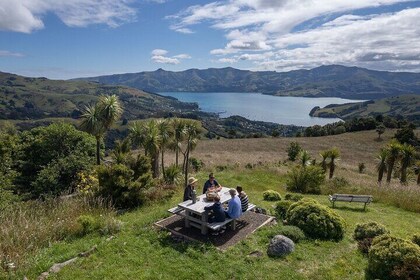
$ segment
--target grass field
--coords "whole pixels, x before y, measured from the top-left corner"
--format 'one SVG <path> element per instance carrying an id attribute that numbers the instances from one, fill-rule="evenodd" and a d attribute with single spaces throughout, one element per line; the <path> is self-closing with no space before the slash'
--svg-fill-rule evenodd
<path id="1" fill-rule="evenodd" d="M 216 172 L 216 177 L 222 185 L 230 187 L 242 185 L 249 196 L 251 202 L 272 212 L 274 203 L 262 201 L 262 191 L 270 189 L 278 191 L 285 196 L 285 175 L 292 164 L 286 161 L 286 149 L 291 141 L 298 141 L 314 158 L 318 158 L 319 151 L 330 148 L 332 144 L 340 148 L 342 154 L 336 176 L 345 178 L 350 184 L 344 191 L 374 195 L 374 203 L 369 205 L 366 212 L 362 211 L 363 205 L 359 204 L 339 203 L 336 211 L 347 221 L 345 238 L 339 242 L 307 240 L 297 244 L 295 252 L 283 259 L 274 259 L 267 256 L 266 251 L 270 238 L 275 235 L 281 225 L 263 227 L 255 233 L 222 253 L 210 244 L 174 242 L 167 232 L 158 230 L 152 224 L 168 215 L 166 210 L 178 204 L 182 197 L 181 187 L 171 200 L 143 206 L 133 211 L 125 213 L 117 217 L 122 223 L 122 230 L 116 234 L 114 239 L 107 241 L 110 236 L 93 233 L 82 237 L 65 239 L 29 253 L 24 262 L 8 273 L 0 269 L 0 279 L 22 279 L 25 275 L 29 279 L 35 279 L 43 272 L 48 270 L 54 263 L 63 262 L 96 245 L 98 250 L 89 257 L 81 258 L 58 273 L 51 275 L 49 279 L 206 279 L 214 278 L 225 279 L 364 279 L 364 271 L 367 265 L 367 258 L 358 252 L 356 243 L 351 237 L 357 223 L 375 221 L 382 223 L 395 235 L 407 239 L 420 231 L 420 207 L 418 203 L 420 188 L 415 185 L 412 174 L 409 186 L 400 186 L 396 177 L 391 186 L 377 187 L 374 157 L 381 147 L 396 133 L 388 130 L 382 137 L 383 141 L 379 142 L 375 140 L 377 136 L 375 132 L 362 132 L 317 138 L 275 138 L 201 141 L 191 156 L 203 160 L 206 165 L 203 170 L 194 174 L 202 185 L 210 171 Z M 306 195 L 317 200 L 322 204 L 329 205 L 328 195 Z M 368 165 L 365 174 L 358 173 L 357 166 L 360 161 Z M 261 251 L 264 255 L 259 258 L 248 256 L 253 251 Z M 174 160 L 168 155 L 168 164 Z M 253 168 L 246 168 L 246 164 L 251 164 Z"/>

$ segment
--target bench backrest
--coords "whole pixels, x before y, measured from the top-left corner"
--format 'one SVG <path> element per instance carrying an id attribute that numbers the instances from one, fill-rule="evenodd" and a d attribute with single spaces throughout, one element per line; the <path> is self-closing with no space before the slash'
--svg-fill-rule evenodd
<path id="1" fill-rule="evenodd" d="M 338 201 L 358 202 L 367 202 L 365 203 L 371 202 L 373 201 L 373 197 L 369 195 L 358 195 L 340 194 L 334 194 L 333 196 L 332 194 L 332 199 Z"/>

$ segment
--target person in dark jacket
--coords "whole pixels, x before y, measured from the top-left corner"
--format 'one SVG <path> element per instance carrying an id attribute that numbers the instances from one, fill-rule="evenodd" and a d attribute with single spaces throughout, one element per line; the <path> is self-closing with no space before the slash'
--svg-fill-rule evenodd
<path id="1" fill-rule="evenodd" d="M 198 179 L 194 178 L 195 177 L 190 177 L 188 180 L 188 184 L 184 191 L 184 194 L 183 201 L 190 200 L 192 200 L 193 191 L 195 190 L 195 186 Z"/>
<path id="2" fill-rule="evenodd" d="M 210 223 L 217 222 L 221 222 L 225 221 L 226 217 L 224 210 L 220 202 L 220 197 L 218 196 L 217 195 L 214 199 L 215 202 L 210 206 L 206 206 L 204 209 L 207 211 L 212 211 L 209 214 L 208 222 Z"/>
<path id="3" fill-rule="evenodd" d="M 216 181 L 214 176 L 213 173 L 210 173 L 209 176 L 209 180 L 206 181 L 203 188 L 203 194 L 205 194 L 209 189 L 213 189 L 221 187 L 221 185 Z"/>

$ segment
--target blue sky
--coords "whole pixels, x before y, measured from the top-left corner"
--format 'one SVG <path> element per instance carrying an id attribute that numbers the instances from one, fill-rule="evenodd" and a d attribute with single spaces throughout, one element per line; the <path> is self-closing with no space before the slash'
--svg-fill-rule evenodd
<path id="1" fill-rule="evenodd" d="M 194 68 L 225 67 L 229 66 L 242 69 L 288 71 L 296 69 L 307 69 L 327 64 L 340 64 L 380 70 L 420 72 L 420 1 L 372 0 L 317 0 L 234 0 L 224 1 L 150 0 L 0 0 L 0 71 L 35 77 L 43 76 L 55 79 L 62 79 L 120 73 L 150 71 L 160 68 L 176 71 Z"/>

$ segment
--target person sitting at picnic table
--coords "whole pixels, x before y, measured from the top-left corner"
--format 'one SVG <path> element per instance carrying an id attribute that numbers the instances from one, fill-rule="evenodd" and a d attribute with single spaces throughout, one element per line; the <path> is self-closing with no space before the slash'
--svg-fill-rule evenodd
<path id="1" fill-rule="evenodd" d="M 242 187 L 241 186 L 237 186 L 236 189 L 237 190 L 239 199 L 240 199 L 242 212 L 243 212 L 247 211 L 249 202 L 247 194 L 244 192 Z"/>
<path id="2" fill-rule="evenodd" d="M 207 211 L 211 211 L 211 213 L 209 213 L 208 221 L 209 223 L 218 222 L 224 222 L 226 218 L 226 216 L 223 208 L 221 203 L 220 202 L 220 195 L 219 197 L 218 195 L 214 197 L 214 201 L 213 205 L 207 206 L 203 208 Z"/>
<path id="3" fill-rule="evenodd" d="M 188 184 L 185 189 L 184 192 L 184 194 L 183 201 L 190 200 L 192 200 L 193 192 L 195 189 L 196 182 L 199 180 L 194 177 L 190 177 L 188 180 Z"/>
<path id="4" fill-rule="evenodd" d="M 239 198 L 236 194 L 236 190 L 234 189 L 230 189 L 229 192 L 232 198 L 228 203 L 228 209 L 229 210 L 225 211 L 226 217 L 230 218 L 235 219 L 239 218 L 242 214 L 241 202 Z"/>
<path id="5" fill-rule="evenodd" d="M 210 172 L 209 176 L 209 180 L 206 181 L 203 188 L 203 194 L 205 194 L 210 188 L 210 190 L 214 190 L 217 186 L 218 189 L 222 187 L 215 179 L 215 178 L 212 172 L 211 174 Z"/>

